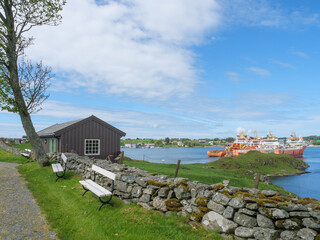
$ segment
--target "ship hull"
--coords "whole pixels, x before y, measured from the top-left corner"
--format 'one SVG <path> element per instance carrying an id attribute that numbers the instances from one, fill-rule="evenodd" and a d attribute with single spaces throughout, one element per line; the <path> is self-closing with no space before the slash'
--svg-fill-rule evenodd
<path id="1" fill-rule="evenodd" d="M 207 156 L 210 157 L 222 157 L 226 155 L 226 150 L 210 150 L 207 152 Z"/>

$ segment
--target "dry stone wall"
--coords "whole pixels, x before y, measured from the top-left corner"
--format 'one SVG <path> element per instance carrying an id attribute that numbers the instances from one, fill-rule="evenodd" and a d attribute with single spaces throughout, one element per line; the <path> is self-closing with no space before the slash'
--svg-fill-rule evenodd
<path id="1" fill-rule="evenodd" d="M 78 173 L 84 178 L 93 178 L 93 174 L 90 170 L 91 166 L 95 164 L 116 174 L 114 195 L 128 203 L 136 203 L 145 208 L 163 212 L 176 211 L 181 215 L 188 216 L 191 222 L 201 223 L 206 229 L 213 230 L 239 238 L 254 239 L 284 239 L 320 239 L 320 206 L 319 201 L 310 198 L 284 197 L 274 190 L 261 190 L 227 186 L 227 181 L 223 184 L 208 185 L 183 178 L 169 178 L 164 175 L 153 174 L 134 167 L 130 167 L 105 160 L 95 160 L 79 156 L 75 154 L 67 153 L 68 161 L 67 169 Z M 112 184 L 109 179 L 97 176 L 96 181 L 101 185 L 107 188 Z"/>

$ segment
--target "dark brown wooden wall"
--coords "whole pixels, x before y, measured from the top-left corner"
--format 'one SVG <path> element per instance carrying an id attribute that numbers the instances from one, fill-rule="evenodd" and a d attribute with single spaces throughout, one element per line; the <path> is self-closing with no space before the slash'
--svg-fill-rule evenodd
<path id="1" fill-rule="evenodd" d="M 85 139 L 100 139 L 100 155 L 93 155 L 88 157 L 93 157 L 97 158 L 104 159 L 109 155 L 115 155 L 120 149 L 120 139 L 121 137 L 118 133 L 111 129 L 107 128 L 98 122 L 93 120 L 88 121 L 80 122 L 69 127 L 61 133 L 60 138 L 60 143 L 59 150 L 62 152 L 74 152 L 84 157 L 84 149 Z"/>

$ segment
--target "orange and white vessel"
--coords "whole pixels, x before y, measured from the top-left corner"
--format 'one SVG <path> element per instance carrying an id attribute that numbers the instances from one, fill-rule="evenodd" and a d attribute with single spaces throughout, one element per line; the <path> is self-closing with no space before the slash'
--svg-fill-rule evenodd
<path id="1" fill-rule="evenodd" d="M 286 141 L 282 142 L 270 132 L 268 133 L 266 138 L 258 137 L 255 130 L 255 137 L 250 137 L 243 132 L 245 131 L 241 131 L 239 135 L 238 134 L 236 138 L 232 145 L 228 147 L 224 150 L 211 150 L 206 153 L 210 157 L 215 157 L 230 156 L 235 157 L 246 153 L 249 151 L 259 151 L 263 153 L 288 154 L 297 157 L 302 157 L 304 151 L 306 147 L 306 144 L 302 137 L 297 138 L 294 131 L 292 132 L 291 137 L 286 139 Z"/>

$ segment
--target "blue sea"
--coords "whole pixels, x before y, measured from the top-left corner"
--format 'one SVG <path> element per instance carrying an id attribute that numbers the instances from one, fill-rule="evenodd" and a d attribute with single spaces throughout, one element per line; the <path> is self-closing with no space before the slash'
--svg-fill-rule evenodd
<path id="1" fill-rule="evenodd" d="M 206 152 L 211 149 L 221 149 L 223 148 L 202 147 L 200 148 L 161 148 L 145 149 L 141 148 L 137 149 L 121 148 L 125 152 L 125 156 L 135 159 L 143 160 L 156 163 L 172 164 L 176 164 L 178 160 L 181 160 L 181 164 L 205 163 L 217 160 L 217 158 L 208 158 Z M 280 177 L 272 179 L 272 183 L 283 187 L 287 190 L 295 193 L 302 197 L 310 197 L 320 199 L 320 148 L 316 147 L 307 147 L 305 151 L 303 160 L 311 166 L 306 170 L 312 173 L 297 176 L 285 177 Z"/>

